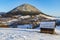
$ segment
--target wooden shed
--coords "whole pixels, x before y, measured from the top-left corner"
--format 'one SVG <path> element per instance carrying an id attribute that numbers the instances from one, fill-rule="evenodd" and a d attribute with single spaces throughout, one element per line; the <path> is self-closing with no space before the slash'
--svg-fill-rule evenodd
<path id="1" fill-rule="evenodd" d="M 54 21 L 43 21 L 45 22 L 40 22 L 40 32 L 43 33 L 48 33 L 52 34 L 55 33 L 56 22 Z"/>

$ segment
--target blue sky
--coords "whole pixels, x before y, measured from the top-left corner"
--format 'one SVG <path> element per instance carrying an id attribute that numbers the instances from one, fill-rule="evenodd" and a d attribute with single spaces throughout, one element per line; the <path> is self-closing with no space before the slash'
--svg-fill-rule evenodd
<path id="1" fill-rule="evenodd" d="M 26 3 L 30 4 L 34 6 L 44 13 L 49 15 L 56 16 L 60 16 L 60 0 L 0 0 L 0 12 L 7 12 L 20 5 Z"/>

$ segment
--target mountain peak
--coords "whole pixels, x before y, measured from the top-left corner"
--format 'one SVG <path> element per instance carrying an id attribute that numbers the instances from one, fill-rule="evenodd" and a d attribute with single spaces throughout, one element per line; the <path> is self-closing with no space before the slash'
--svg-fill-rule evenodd
<path id="1" fill-rule="evenodd" d="M 20 11 L 27 11 L 31 12 L 31 11 L 35 12 L 39 12 L 39 10 L 35 7 L 29 4 L 25 3 L 26 4 L 23 4 L 19 6 L 12 10 L 13 12 Z"/>
<path id="2" fill-rule="evenodd" d="M 27 3 L 23 3 L 25 4 L 21 4 L 24 5 L 31 5 Z M 20 4 L 20 6 L 21 6 L 21 5 Z"/>
<path id="3" fill-rule="evenodd" d="M 37 15 L 41 13 L 37 8 L 32 5 L 25 3 L 26 4 L 21 4 L 23 5 L 18 6 L 12 10 L 7 13 L 9 14 L 19 15 L 17 14 L 25 15 Z"/>

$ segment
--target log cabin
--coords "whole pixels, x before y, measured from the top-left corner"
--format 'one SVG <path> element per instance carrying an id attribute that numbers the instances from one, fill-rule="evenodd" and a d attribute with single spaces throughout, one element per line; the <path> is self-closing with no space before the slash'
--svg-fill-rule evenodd
<path id="1" fill-rule="evenodd" d="M 40 22 L 40 32 L 43 33 L 47 33 L 54 34 L 55 32 L 56 22 L 54 21 L 43 21 L 45 22 Z"/>

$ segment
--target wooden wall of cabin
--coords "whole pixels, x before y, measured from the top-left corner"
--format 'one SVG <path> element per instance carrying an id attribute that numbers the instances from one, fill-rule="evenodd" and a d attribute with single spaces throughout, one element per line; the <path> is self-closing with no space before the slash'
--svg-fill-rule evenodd
<path id="1" fill-rule="evenodd" d="M 40 28 L 41 31 L 39 32 L 44 33 L 49 33 L 53 34 L 54 33 L 54 29 L 44 28 Z"/>

